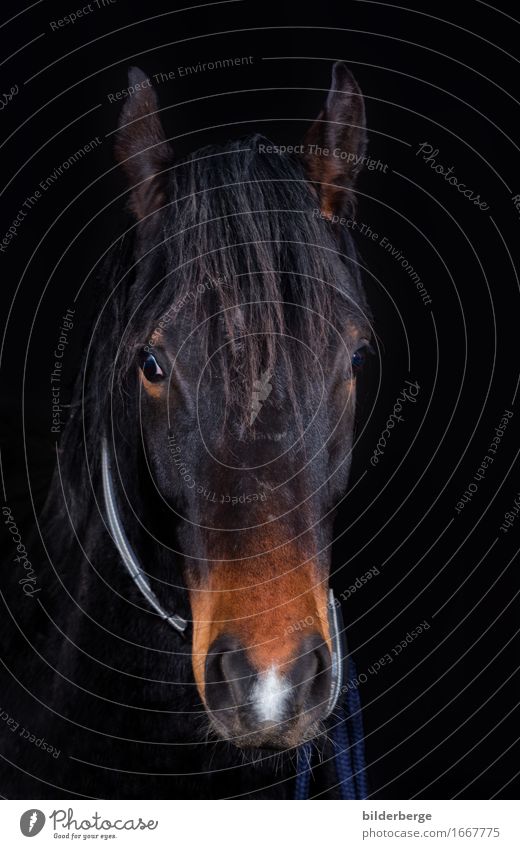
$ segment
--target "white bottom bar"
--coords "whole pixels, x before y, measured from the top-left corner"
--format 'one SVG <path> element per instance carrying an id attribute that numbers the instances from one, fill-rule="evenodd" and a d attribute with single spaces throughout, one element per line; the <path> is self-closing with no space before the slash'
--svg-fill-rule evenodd
<path id="1" fill-rule="evenodd" d="M 513 801 L 464 801 L 298 802 L 286 803 L 278 801 L 141 801 L 137 800 L 99 801 L 18 801 L 8 800 L 0 803 L 0 833 L 4 847 L 27 846 L 27 839 L 34 836 L 38 847 L 84 845 L 144 846 L 148 849 L 232 849 L 257 848 L 281 849 L 285 846 L 356 849 L 363 847 L 382 847 L 389 843 L 409 848 L 435 846 L 516 849 L 520 846 L 520 828 L 517 803 Z"/>

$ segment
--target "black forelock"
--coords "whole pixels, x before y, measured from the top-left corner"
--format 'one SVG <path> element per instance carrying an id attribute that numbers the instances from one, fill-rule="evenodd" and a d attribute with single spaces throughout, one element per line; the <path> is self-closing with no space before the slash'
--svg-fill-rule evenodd
<path id="1" fill-rule="evenodd" d="M 161 223 L 155 262 L 150 262 L 148 273 L 136 276 L 131 299 L 137 311 L 126 352 L 131 352 L 159 330 L 170 326 L 173 320 L 189 333 L 197 325 L 197 345 L 205 359 L 218 347 L 220 360 L 219 369 L 228 388 L 235 383 L 229 398 L 245 420 L 248 415 L 252 384 L 264 370 L 274 370 L 277 357 L 284 356 L 283 337 L 288 335 L 303 342 L 320 358 L 325 346 L 334 343 L 334 334 L 344 328 L 346 318 L 366 310 L 354 247 L 346 228 L 338 242 L 329 223 L 320 218 L 316 199 L 297 157 L 261 152 L 271 142 L 257 135 L 229 143 L 224 148 L 206 147 L 174 165 L 169 176 L 168 203 L 160 212 Z M 338 255 L 344 265 L 338 276 Z M 131 367 L 131 363 L 123 358 L 122 368 Z"/>

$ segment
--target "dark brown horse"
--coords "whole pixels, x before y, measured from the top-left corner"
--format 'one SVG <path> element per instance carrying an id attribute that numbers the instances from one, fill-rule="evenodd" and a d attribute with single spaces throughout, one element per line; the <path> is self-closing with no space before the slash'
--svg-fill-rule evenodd
<path id="1" fill-rule="evenodd" d="M 353 241 L 337 218 L 354 213 L 354 184 L 365 147 L 364 105 L 360 90 L 346 67 L 337 63 L 325 105 L 295 154 L 284 153 L 258 135 L 177 159 L 163 129 L 155 94 L 144 74 L 134 68 L 116 139 L 116 157 L 126 178 L 132 222 L 112 252 L 102 277 L 98 316 L 78 380 L 73 411 L 60 446 L 58 470 L 47 507 L 43 538 L 51 559 L 42 611 L 34 615 L 35 641 L 48 662 L 48 705 L 39 720 L 68 757 L 38 765 L 35 779 L 17 772 L 21 796 L 70 795 L 158 797 L 254 795 L 291 796 L 295 759 L 290 754 L 310 740 L 322 752 L 321 789 L 335 786 L 328 735 L 338 701 L 338 634 L 328 589 L 334 511 L 347 486 L 353 439 L 356 379 L 371 332 Z"/>

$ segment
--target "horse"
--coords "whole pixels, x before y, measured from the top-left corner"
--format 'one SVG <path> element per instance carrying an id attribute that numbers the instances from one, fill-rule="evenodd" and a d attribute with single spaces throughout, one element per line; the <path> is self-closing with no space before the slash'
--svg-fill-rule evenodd
<path id="1" fill-rule="evenodd" d="M 40 594 L 21 599 L 19 585 L 5 590 L 11 665 L 4 677 L 3 708 L 41 744 L 12 733 L 2 755 L 8 796 L 22 798 L 293 798 L 301 751 L 316 759 L 311 792 L 323 798 L 338 798 L 333 732 L 345 694 L 339 613 L 328 584 L 335 511 L 347 488 L 354 436 L 356 382 L 371 340 L 371 319 L 349 222 L 355 215 L 356 182 L 366 147 L 365 107 L 359 86 L 345 64 L 335 63 L 327 99 L 301 144 L 289 151 L 257 133 L 178 158 L 163 128 L 157 96 L 145 72 L 133 67 L 115 138 L 115 158 L 126 185 L 128 227 L 101 262 L 96 299 L 97 311 L 75 385 L 69 417 L 56 452 L 56 469 L 32 551 Z"/>

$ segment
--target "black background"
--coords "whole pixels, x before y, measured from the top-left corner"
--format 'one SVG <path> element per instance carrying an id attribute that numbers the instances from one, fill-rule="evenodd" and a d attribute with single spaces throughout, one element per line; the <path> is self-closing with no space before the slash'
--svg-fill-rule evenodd
<path id="1" fill-rule="evenodd" d="M 150 75 L 225 57 L 253 56 L 251 65 L 202 72 L 157 85 L 165 125 L 178 154 L 259 129 L 278 143 L 298 143 L 327 93 L 333 59 L 344 59 L 355 75 L 366 97 L 370 156 L 389 167 L 363 173 L 358 186 L 358 218 L 379 235 L 376 241 L 357 236 L 380 353 L 363 377 L 355 458 L 350 490 L 340 512 L 332 581 L 338 595 L 374 566 L 380 573 L 351 595 L 344 607 L 348 641 L 360 674 L 370 780 L 374 798 L 512 797 L 518 765 L 518 647 L 513 641 L 519 618 L 517 598 L 520 517 L 506 535 L 498 529 L 520 490 L 518 455 L 518 246 L 520 219 L 511 198 L 520 190 L 518 145 L 518 21 L 484 3 L 416 3 L 406 8 L 378 2 L 256 3 L 249 0 L 175 11 L 169 2 L 113 2 L 54 32 L 49 23 L 79 8 L 71 0 L 2 9 L 2 41 L 2 93 L 17 84 L 20 92 L 1 112 L 2 203 L 0 236 L 7 231 L 26 197 L 67 158 L 98 135 L 103 143 L 68 170 L 33 207 L 0 259 L 3 313 L 2 388 L 2 457 L 7 499 L 21 522 L 31 523 L 32 511 L 44 497 L 54 455 L 49 377 L 63 313 L 74 307 L 75 323 L 65 361 L 68 383 L 72 382 L 96 306 L 92 298 L 92 267 L 124 227 L 124 185 L 112 158 L 112 136 L 121 106 L 107 96 L 126 87 L 126 68 L 136 63 Z M 506 408 L 514 412 L 491 467 L 459 515 L 454 508 L 476 472 Z M 407 378 L 421 386 L 416 404 L 407 403 L 376 468 L 368 461 Z M 481 211 L 415 154 L 423 141 L 440 150 L 436 158 L 490 206 Z M 432 301 L 426 306 L 402 266 L 378 242 L 385 235 L 420 275 Z M 425 619 L 430 627 L 397 655 L 391 650 Z M 388 653 L 394 658 L 375 672 L 375 664 Z"/>

